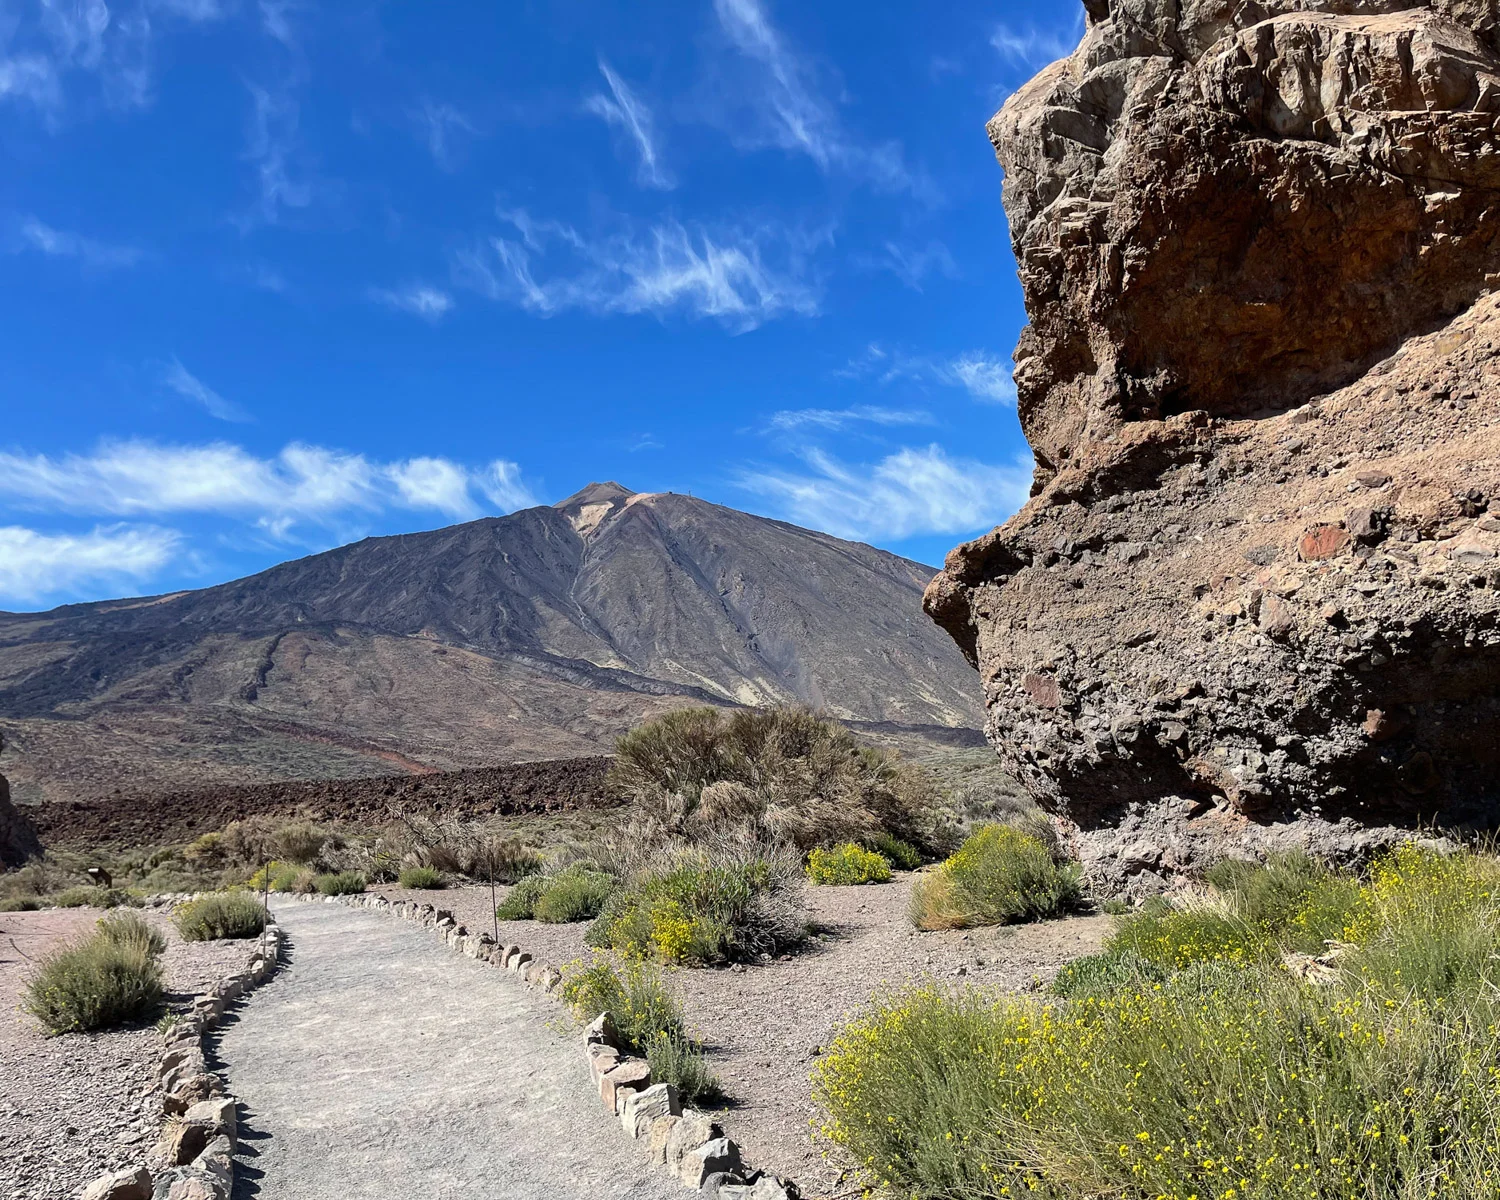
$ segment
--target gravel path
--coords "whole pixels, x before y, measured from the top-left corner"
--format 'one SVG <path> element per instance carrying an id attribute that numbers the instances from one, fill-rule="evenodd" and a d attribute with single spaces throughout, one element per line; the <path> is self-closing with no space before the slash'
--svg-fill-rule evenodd
<path id="1" fill-rule="evenodd" d="M 819 1054 L 842 1024 L 880 991 L 926 980 L 973 983 L 1003 991 L 1024 992 L 1049 981 L 1068 961 L 1096 952 L 1113 923 L 1110 917 L 1088 916 L 1015 927 L 957 932 L 918 933 L 907 916 L 914 875 L 900 875 L 888 886 L 804 888 L 813 926 L 822 931 L 806 951 L 790 959 L 740 970 L 682 970 L 671 978 L 695 1035 L 704 1039 L 730 1100 L 725 1123 L 753 1165 L 797 1179 L 810 1194 L 837 1193 L 844 1164 L 811 1137 L 818 1111 L 811 1099 L 810 1076 Z M 499 938 L 561 966 L 588 959 L 584 925 L 547 926 L 531 922 L 501 922 Z M 493 930 L 489 889 L 468 887 L 421 893 L 381 888 L 392 899 L 414 899 L 449 910 L 474 933 Z"/>
<path id="2" fill-rule="evenodd" d="M 434 1200 L 576 1200 L 580 1197 L 662 1200 L 682 1193 L 650 1170 L 643 1153 L 598 1106 L 576 1036 L 563 1036 L 555 1002 L 533 994 L 506 974 L 464 959 L 427 932 L 390 918 L 332 905 L 283 903 L 276 912 L 291 941 L 291 964 L 225 1028 L 218 1051 L 246 1113 L 236 1200 L 346 1200 L 353 1197 L 428 1197 Z"/>
<path id="3" fill-rule="evenodd" d="M 72 1200 L 99 1175 L 139 1161 L 160 1130 L 161 1111 L 155 1073 L 162 1041 L 154 1026 L 90 1035 L 47 1037 L 38 1023 L 20 1010 L 25 984 L 36 962 L 55 948 L 90 933 L 101 914 L 96 910 L 80 909 L 0 915 L 0 1200 Z M 183 943 L 162 912 L 141 914 L 169 938 L 164 963 L 170 1009 L 184 1012 L 194 996 L 244 964 L 245 943 Z"/>

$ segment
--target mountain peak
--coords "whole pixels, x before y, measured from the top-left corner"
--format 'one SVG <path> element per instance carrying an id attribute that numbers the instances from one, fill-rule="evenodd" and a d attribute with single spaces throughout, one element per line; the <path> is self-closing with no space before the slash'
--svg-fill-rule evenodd
<path id="1" fill-rule="evenodd" d="M 587 537 L 608 519 L 632 501 L 637 494 L 613 482 L 595 482 L 554 506 L 566 516 L 580 536 Z"/>
<path id="2" fill-rule="evenodd" d="M 613 481 L 590 483 L 578 492 L 554 505 L 557 510 L 566 511 L 603 503 L 612 505 L 625 502 L 637 494 Z"/>

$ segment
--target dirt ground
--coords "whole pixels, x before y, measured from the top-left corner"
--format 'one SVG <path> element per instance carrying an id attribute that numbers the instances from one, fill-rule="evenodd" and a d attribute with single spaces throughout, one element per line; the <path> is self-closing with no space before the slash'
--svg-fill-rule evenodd
<path id="1" fill-rule="evenodd" d="M 0 914 L 0 1200 L 71 1200 L 97 1176 L 139 1160 L 156 1135 L 162 1118 L 154 1077 L 161 1043 L 154 1025 L 102 1034 L 47 1037 L 38 1023 L 20 1009 L 26 983 L 37 962 L 53 949 L 87 934 L 102 914 L 92 909 Z M 163 913 L 146 912 L 147 919 L 167 934 L 170 944 L 164 959 L 170 1009 L 187 1010 L 193 997 L 239 966 L 246 955 L 245 943 L 183 943 Z"/>
<path id="2" fill-rule="evenodd" d="M 1097 950 L 1111 925 L 1110 917 L 1086 916 L 1011 928 L 920 934 L 909 924 L 907 909 L 914 875 L 899 875 L 889 886 L 805 888 L 811 921 L 822 931 L 806 951 L 791 959 L 740 969 L 678 971 L 672 976 L 695 1035 L 703 1039 L 728 1097 L 725 1122 L 753 1165 L 796 1178 L 811 1195 L 837 1192 L 843 1165 L 811 1136 L 817 1111 L 811 1099 L 810 1072 L 838 1027 L 882 990 L 923 980 L 962 981 L 1009 991 L 1028 991 L 1047 981 L 1066 963 Z M 498 938 L 562 966 L 586 960 L 585 925 L 549 926 L 528 922 L 500 922 Z M 474 932 L 495 931 L 488 887 L 414 893 L 394 887 L 379 889 L 393 898 L 414 899 L 449 910 Z"/>

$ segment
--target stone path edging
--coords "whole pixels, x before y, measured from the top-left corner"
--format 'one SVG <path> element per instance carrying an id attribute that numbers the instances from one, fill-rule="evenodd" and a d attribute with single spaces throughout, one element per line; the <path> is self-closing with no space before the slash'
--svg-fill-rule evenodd
<path id="1" fill-rule="evenodd" d="M 737 1144 L 726 1136 L 720 1124 L 707 1114 L 683 1109 L 674 1086 L 665 1083 L 652 1085 L 649 1063 L 622 1053 L 612 1017 L 604 1012 L 587 1029 L 584 1046 L 586 1059 L 603 1107 L 618 1120 L 631 1140 L 642 1143 L 653 1163 L 681 1181 L 685 1188 L 721 1200 L 800 1200 L 796 1183 L 748 1167 Z M 562 970 L 515 945 L 498 945 L 488 933 L 470 934 L 448 911 L 410 901 L 394 902 L 377 894 L 330 897 L 298 896 L 298 901 L 332 903 L 386 913 L 431 929 L 454 950 L 511 973 L 528 986 L 561 998 Z M 171 1193 L 170 1200 L 210 1200 L 203 1196 Z"/>
<path id="2" fill-rule="evenodd" d="M 191 1013 L 167 1028 L 158 1071 L 166 1120 L 160 1140 L 142 1164 L 100 1177 L 83 1191 L 80 1200 L 230 1200 L 234 1169 L 233 1153 L 238 1133 L 237 1100 L 225 1091 L 223 1080 L 208 1068 L 206 1040 L 222 1020 L 228 1008 L 270 979 L 278 969 L 283 940 L 278 927 L 271 921 L 257 940 L 243 970 L 223 977 L 210 992 L 195 997 Z"/>

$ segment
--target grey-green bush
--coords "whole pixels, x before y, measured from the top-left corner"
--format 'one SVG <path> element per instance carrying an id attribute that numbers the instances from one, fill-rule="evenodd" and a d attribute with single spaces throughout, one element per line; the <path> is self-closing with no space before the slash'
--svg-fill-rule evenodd
<path id="1" fill-rule="evenodd" d="M 231 940 L 249 939 L 258 936 L 265 928 L 265 912 L 260 900 L 246 893 L 229 893 L 205 896 L 181 906 L 174 914 L 173 920 L 181 936 L 188 941 Z"/>
<path id="2" fill-rule="evenodd" d="M 316 889 L 323 895 L 334 896 L 360 894 L 367 890 L 367 878 L 360 872 L 349 871 L 318 876 L 315 881 Z"/>
<path id="3" fill-rule="evenodd" d="M 101 930 L 82 942 L 45 957 L 27 985 L 23 1007 L 54 1034 L 105 1030 L 144 1020 L 160 1006 L 164 992 L 159 956 L 144 940 L 116 936 Z"/>

